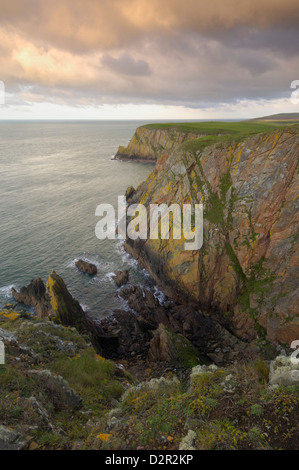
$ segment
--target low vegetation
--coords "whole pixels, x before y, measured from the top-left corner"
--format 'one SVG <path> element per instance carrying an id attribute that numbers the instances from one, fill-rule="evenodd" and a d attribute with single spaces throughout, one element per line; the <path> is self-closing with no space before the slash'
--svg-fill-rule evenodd
<path id="1" fill-rule="evenodd" d="M 288 126 L 298 125 L 298 121 L 265 121 L 251 120 L 253 121 L 229 122 L 219 122 L 215 121 L 207 122 L 197 122 L 150 124 L 142 127 L 150 129 L 162 129 L 171 131 L 171 129 L 179 130 L 183 132 L 186 132 L 202 134 L 202 136 L 196 139 L 192 139 L 185 141 L 182 145 L 182 149 L 186 151 L 201 151 L 208 146 L 220 142 L 226 143 L 231 142 L 238 143 L 246 138 L 256 134 L 272 132 L 273 130 Z"/>
<path id="2" fill-rule="evenodd" d="M 55 325 L 50 322 L 42 322 L 25 314 L 4 312 L 0 316 L 0 327 L 13 336 L 6 345 L 6 364 L 0 367 L 0 423 L 31 438 L 30 449 L 143 449 L 176 450 L 185 445 L 189 449 L 293 449 L 298 447 L 299 441 L 297 422 L 299 413 L 298 390 L 293 387 L 268 388 L 269 363 L 260 358 L 251 364 L 235 364 L 220 370 L 215 366 L 197 366 L 190 377 L 191 369 L 178 369 L 159 365 L 160 379 L 152 379 L 153 370 L 146 382 L 139 383 L 120 367 L 95 354 L 88 342 L 74 329 Z"/>

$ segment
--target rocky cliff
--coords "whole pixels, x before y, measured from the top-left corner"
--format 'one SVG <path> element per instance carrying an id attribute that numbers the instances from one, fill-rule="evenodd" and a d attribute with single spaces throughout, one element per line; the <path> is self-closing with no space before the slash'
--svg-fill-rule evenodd
<path id="1" fill-rule="evenodd" d="M 167 294 L 182 302 L 192 302 L 219 320 L 242 339 L 251 340 L 258 336 L 266 338 L 275 343 L 280 342 L 288 344 L 299 337 L 298 300 L 298 226 L 299 218 L 298 179 L 299 126 L 294 126 L 232 141 L 225 141 L 199 148 L 174 145 L 168 153 L 158 152 L 157 168 L 137 190 L 130 201 L 143 203 L 148 208 L 150 204 L 173 203 L 204 203 L 204 247 L 198 251 L 184 251 L 184 240 L 157 240 L 137 241 L 127 240 L 126 247 L 151 274 Z M 130 145 L 135 145 L 137 135 L 148 135 L 146 129 L 137 131 Z M 147 147 L 141 148 L 137 152 L 144 155 Z"/>
<path id="2" fill-rule="evenodd" d="M 116 155 L 115 158 L 124 160 L 133 159 L 149 161 L 155 161 L 162 155 L 171 153 L 174 149 L 187 140 L 188 140 L 202 136 L 197 132 L 189 132 L 174 128 L 168 129 L 151 128 L 143 126 L 137 129 L 133 137 L 126 148 L 122 146 L 120 146 Z"/>

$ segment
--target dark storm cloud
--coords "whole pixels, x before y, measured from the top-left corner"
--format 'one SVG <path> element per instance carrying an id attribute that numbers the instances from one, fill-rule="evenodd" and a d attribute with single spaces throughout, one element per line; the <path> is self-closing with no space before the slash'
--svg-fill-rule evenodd
<path id="1" fill-rule="evenodd" d="M 102 64 L 118 74 L 130 75 L 135 76 L 149 76 L 151 73 L 149 65 L 146 61 L 142 60 L 136 60 L 128 54 L 124 53 L 119 58 L 115 58 L 108 54 L 104 54 L 102 58 Z"/>
<path id="2" fill-rule="evenodd" d="M 298 24 L 299 12 L 298 0 L 215 0 L 211 2 L 200 0 L 146 0 L 36 0 L 0 0 L 0 60 L 1 80 L 5 81 L 8 91 L 15 92 L 17 88 L 21 96 L 28 100 L 55 100 L 60 103 L 75 105 L 85 103 L 150 103 L 179 104 L 189 106 L 209 106 L 216 103 L 235 102 L 241 99 L 275 99 L 289 95 L 290 82 L 297 78 L 299 53 L 297 46 L 299 38 Z"/>

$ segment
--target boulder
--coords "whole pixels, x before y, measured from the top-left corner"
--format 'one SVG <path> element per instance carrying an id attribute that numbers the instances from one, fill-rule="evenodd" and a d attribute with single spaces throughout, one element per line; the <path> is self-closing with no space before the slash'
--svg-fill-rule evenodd
<path id="1" fill-rule="evenodd" d="M 299 385 L 299 362 L 297 363 L 296 359 L 286 356 L 278 356 L 275 360 L 271 361 L 270 367 L 269 380 L 269 386 L 272 387 L 284 386 Z"/>
<path id="2" fill-rule="evenodd" d="M 185 367 L 194 367 L 200 360 L 198 352 L 188 339 L 180 334 L 176 334 L 172 331 L 168 329 L 161 323 L 158 328 L 154 333 L 154 335 L 151 341 L 148 357 L 151 362 L 163 362 Z"/>
<path id="3" fill-rule="evenodd" d="M 81 271 L 86 274 L 93 275 L 97 274 L 97 269 L 96 265 L 93 264 L 85 261 L 81 259 L 79 259 L 76 263 L 76 267 Z"/>
<path id="4" fill-rule="evenodd" d="M 68 382 L 58 375 L 53 373 L 48 370 L 28 370 L 28 375 L 38 378 L 39 382 L 43 385 L 43 389 L 52 403 L 55 409 L 59 411 L 65 409 L 63 408 L 68 408 L 72 410 L 75 410 L 81 407 L 82 403 L 81 397 L 69 386 Z"/>
<path id="5" fill-rule="evenodd" d="M 197 436 L 196 434 L 193 430 L 189 430 L 187 435 L 184 437 L 180 443 L 179 448 L 180 451 L 192 451 L 196 450 L 194 446 L 195 440 Z"/>
<path id="6" fill-rule="evenodd" d="M 10 428 L 0 425 L 0 450 L 27 450 L 30 444 L 33 439 L 28 436 L 24 436 Z"/>
<path id="7" fill-rule="evenodd" d="M 114 272 L 114 280 L 117 286 L 120 287 L 128 283 L 129 279 L 129 271 L 120 271 L 118 270 Z"/>

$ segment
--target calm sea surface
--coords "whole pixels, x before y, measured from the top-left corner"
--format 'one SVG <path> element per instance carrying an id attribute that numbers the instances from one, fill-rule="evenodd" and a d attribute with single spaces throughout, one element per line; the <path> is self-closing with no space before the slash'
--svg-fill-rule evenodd
<path id="1" fill-rule="evenodd" d="M 70 291 L 87 312 L 103 316 L 114 308 L 125 307 L 118 296 L 111 274 L 115 269 L 130 269 L 132 282 L 151 283 L 150 279 L 123 250 L 121 241 L 98 241 L 95 235 L 95 225 L 99 219 L 95 217 L 95 208 L 102 203 L 109 203 L 117 207 L 117 196 L 123 194 L 129 185 L 138 186 L 154 168 L 150 164 L 116 162 L 111 160 L 119 145 L 126 145 L 137 127 L 145 123 L 134 121 L 100 121 L 96 122 L 0 122 L 0 306 L 13 301 L 10 292 L 12 286 L 20 287 L 27 284 L 37 275 L 45 281 L 53 268 L 62 276 Z M 80 256 L 98 265 L 98 276 L 91 278 L 82 274 L 75 268 L 75 262 Z"/>

